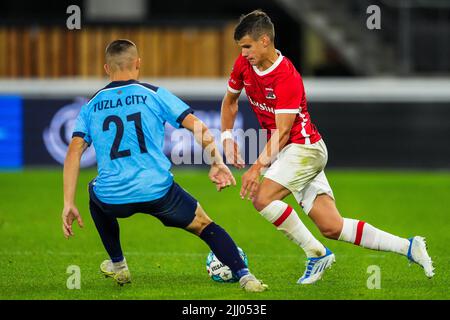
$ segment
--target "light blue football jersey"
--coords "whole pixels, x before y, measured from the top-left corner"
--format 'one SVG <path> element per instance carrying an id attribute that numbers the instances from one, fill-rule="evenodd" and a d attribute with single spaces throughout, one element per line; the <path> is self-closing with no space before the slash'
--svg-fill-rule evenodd
<path id="1" fill-rule="evenodd" d="M 94 187 L 95 194 L 102 202 L 110 204 L 119 204 L 151 201 L 160 198 L 166 194 L 173 182 L 173 177 L 170 171 L 171 163 L 163 152 L 164 134 L 164 126 L 166 121 L 176 128 L 180 127 L 181 123 L 188 114 L 193 112 L 191 108 L 177 97 L 164 88 L 154 86 L 134 80 L 114 81 L 96 93 L 92 99 L 82 108 L 77 118 L 74 130 L 73 137 L 81 137 L 89 144 L 93 143 L 96 152 L 98 172 Z"/>

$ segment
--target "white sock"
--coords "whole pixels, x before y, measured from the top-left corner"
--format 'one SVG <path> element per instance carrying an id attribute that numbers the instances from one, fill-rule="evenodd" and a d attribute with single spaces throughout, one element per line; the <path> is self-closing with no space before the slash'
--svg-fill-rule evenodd
<path id="1" fill-rule="evenodd" d="M 119 271 L 123 269 L 128 269 L 127 262 L 126 264 L 126 260 L 125 257 L 122 261 L 118 262 L 113 262 L 113 267 L 115 272 Z"/>
<path id="2" fill-rule="evenodd" d="M 362 221 L 352 219 L 344 218 L 343 228 L 338 240 L 354 243 L 356 245 L 366 248 L 382 251 L 388 251 L 398 253 L 403 255 L 407 255 L 409 244 L 409 240 L 391 234 L 378 229 L 369 224 Z"/>
<path id="3" fill-rule="evenodd" d="M 302 222 L 293 208 L 281 201 L 277 200 L 272 202 L 260 212 L 267 220 L 276 226 L 278 230 L 282 231 L 289 239 L 301 247 L 305 252 L 308 257 L 316 257 L 324 255 L 326 251 L 324 246 L 315 238 Z"/>

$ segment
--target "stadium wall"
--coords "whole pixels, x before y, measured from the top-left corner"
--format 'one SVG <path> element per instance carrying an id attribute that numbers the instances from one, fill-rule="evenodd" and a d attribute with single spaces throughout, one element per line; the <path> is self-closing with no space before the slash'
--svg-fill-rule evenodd
<path id="1" fill-rule="evenodd" d="M 305 79 L 305 84 L 309 108 L 313 121 L 317 126 L 328 146 L 330 167 L 419 168 L 450 168 L 450 151 L 447 140 L 450 136 L 450 80 L 411 79 L 407 80 L 385 79 L 331 79 L 325 80 Z M 0 80 L 0 169 L 17 169 L 31 165 L 62 165 L 76 116 L 89 97 L 105 84 L 106 80 L 85 80 L 64 79 L 60 80 Z M 143 80 L 167 88 L 181 97 L 196 110 L 196 115 L 218 134 L 220 126 L 220 105 L 226 86 L 226 79 L 147 79 Z M 187 151 L 182 142 L 192 138 L 186 130 L 174 136 L 172 128 L 167 124 L 165 151 L 169 158 Z M 237 127 L 243 130 L 260 127 L 244 95 L 241 96 Z M 95 166 L 95 151 L 90 147 L 83 158 L 82 166 Z M 202 151 L 192 142 L 193 157 Z M 255 159 L 251 151 L 246 150 L 247 162 Z"/>

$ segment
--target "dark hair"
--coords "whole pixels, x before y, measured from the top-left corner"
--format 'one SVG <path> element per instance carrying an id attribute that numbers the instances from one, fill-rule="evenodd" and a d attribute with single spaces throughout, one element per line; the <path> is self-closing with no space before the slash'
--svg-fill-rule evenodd
<path id="1" fill-rule="evenodd" d="M 109 44 L 106 48 L 105 53 L 106 56 L 112 56 L 120 54 L 126 51 L 131 47 L 136 47 L 136 46 L 132 41 L 125 39 L 117 39 L 119 40 L 115 40 Z"/>
<path id="2" fill-rule="evenodd" d="M 274 26 L 269 16 L 263 11 L 258 9 L 251 12 L 245 15 L 241 16 L 238 24 L 235 28 L 234 35 L 234 40 L 238 41 L 248 34 L 251 37 L 256 41 L 261 35 L 267 34 L 272 42 L 274 41 L 275 32 L 274 30 Z"/>

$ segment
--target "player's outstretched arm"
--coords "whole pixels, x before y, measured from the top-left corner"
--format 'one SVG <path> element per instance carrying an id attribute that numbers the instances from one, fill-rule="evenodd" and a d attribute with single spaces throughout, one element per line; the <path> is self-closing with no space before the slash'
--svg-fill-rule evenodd
<path id="1" fill-rule="evenodd" d="M 67 239 L 74 234 L 72 228 L 72 224 L 74 220 L 77 220 L 79 226 L 83 228 L 83 222 L 75 203 L 75 196 L 76 188 L 79 172 L 81 156 L 88 145 L 81 137 L 74 137 L 70 143 L 64 164 L 63 178 L 64 190 L 64 207 L 62 213 L 62 227 L 64 235 Z"/>
<path id="2" fill-rule="evenodd" d="M 214 138 L 209 131 L 208 127 L 199 119 L 190 113 L 185 118 L 182 123 L 183 127 L 189 130 L 193 133 L 196 140 L 202 147 L 206 151 L 205 154 L 209 155 L 209 160 L 211 167 L 209 174 L 209 177 L 213 183 L 215 183 L 218 191 L 231 185 L 236 185 L 235 179 L 231 172 L 224 163 L 221 155 L 216 146 Z"/>
<path id="3" fill-rule="evenodd" d="M 236 142 L 233 138 L 231 133 L 234 126 L 235 121 L 238 111 L 238 101 L 240 93 L 233 93 L 227 90 L 227 91 L 222 101 L 221 112 L 221 126 L 222 134 L 221 139 L 226 159 L 230 164 L 239 169 L 245 168 L 245 163 L 241 156 L 238 144 Z"/>

